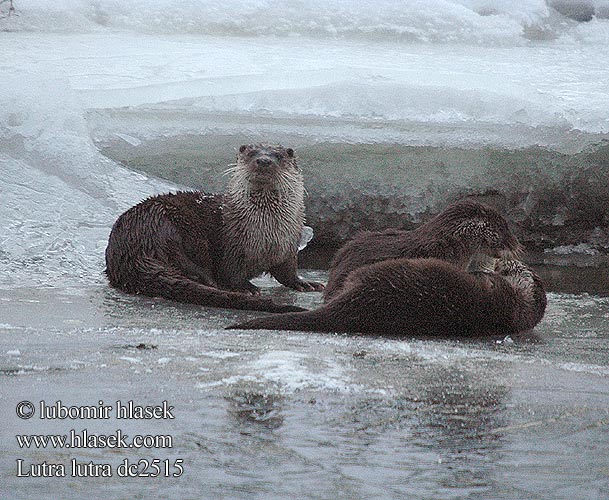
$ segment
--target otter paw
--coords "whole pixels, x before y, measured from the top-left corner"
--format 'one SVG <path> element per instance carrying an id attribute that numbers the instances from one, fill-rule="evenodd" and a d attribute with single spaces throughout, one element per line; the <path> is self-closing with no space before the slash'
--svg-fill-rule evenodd
<path id="1" fill-rule="evenodd" d="M 321 291 L 326 287 L 321 283 L 309 281 L 300 280 L 292 287 L 296 290 L 302 292 Z"/>

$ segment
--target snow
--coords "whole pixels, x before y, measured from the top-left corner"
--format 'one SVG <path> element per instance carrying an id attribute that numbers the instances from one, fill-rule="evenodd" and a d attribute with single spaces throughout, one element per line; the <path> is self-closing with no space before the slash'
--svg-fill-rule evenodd
<path id="1" fill-rule="evenodd" d="M 221 4 L 203 0 L 169 1 L 18 0 L 17 15 L 1 17 L 0 144 L 0 230 L 0 283 L 6 286 L 103 281 L 103 252 L 109 230 L 119 212 L 148 195 L 176 187 L 144 174 L 126 170 L 100 153 L 97 147 L 119 141 L 126 147 L 146 147 L 146 140 L 195 134 L 214 144 L 221 135 L 274 141 L 299 139 L 304 146 L 327 141 L 345 144 L 393 144 L 464 148 L 541 146 L 561 152 L 577 151 L 609 135 L 609 69 L 601 55 L 609 39 L 609 20 L 600 17 L 583 24 L 562 16 L 542 0 L 525 0 L 516 6 L 504 0 L 362 1 L 260 1 L 230 0 Z M 417 199 L 427 199 L 425 206 L 443 199 L 442 171 L 431 172 L 439 191 L 430 198 L 426 190 L 430 177 L 408 172 L 412 185 L 404 186 L 414 210 Z M 476 165 L 467 170 L 455 160 L 458 172 L 445 181 L 484 190 Z M 391 194 L 386 185 L 363 186 L 370 175 L 363 167 L 354 169 L 353 187 Z M 334 178 L 335 172 L 321 170 L 315 177 L 317 184 L 345 190 Z M 531 35 L 534 31 L 553 34 L 540 40 Z M 488 182 L 501 186 L 508 181 L 500 177 Z"/>
<path id="2" fill-rule="evenodd" d="M 19 29 L 58 32 L 89 32 L 107 29 L 117 29 L 148 33 L 232 34 L 239 36 L 281 35 L 285 36 L 310 35 L 335 37 L 340 36 L 384 38 L 395 37 L 408 40 L 463 41 L 483 42 L 488 40 L 511 41 L 520 39 L 523 26 L 544 22 L 549 16 L 549 9 L 543 0 L 521 0 L 518 10 L 507 0 L 414 0 L 407 4 L 393 0 L 368 1 L 364 0 L 313 0 L 309 2 L 268 0 L 254 2 L 246 0 L 228 0 L 219 5 L 211 0 L 134 0 L 127 2 L 108 0 L 101 2 L 90 0 L 19 0 L 18 7 L 22 14 L 13 24 Z"/>
<path id="3" fill-rule="evenodd" d="M 568 245 L 556 247 L 552 249 L 547 250 L 543 253 L 549 253 L 557 255 L 570 255 L 574 254 L 593 255 L 598 255 L 598 250 L 586 244 L 582 243 L 576 245 Z"/>

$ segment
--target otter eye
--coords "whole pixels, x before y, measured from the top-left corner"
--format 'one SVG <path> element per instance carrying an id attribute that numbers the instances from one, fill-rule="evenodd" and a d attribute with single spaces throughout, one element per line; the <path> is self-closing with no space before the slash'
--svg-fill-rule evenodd
<path id="1" fill-rule="evenodd" d="M 246 145 L 241 145 L 239 149 L 239 152 L 242 153 L 246 150 L 248 146 Z"/>
<path id="2" fill-rule="evenodd" d="M 294 156 L 294 150 L 291 148 L 287 148 L 289 149 L 286 149 L 287 156 L 290 158 L 293 158 Z"/>

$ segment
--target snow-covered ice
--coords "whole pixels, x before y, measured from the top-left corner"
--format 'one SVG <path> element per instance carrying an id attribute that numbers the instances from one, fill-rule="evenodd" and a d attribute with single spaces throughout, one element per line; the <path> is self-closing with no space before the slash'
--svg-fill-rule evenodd
<path id="1" fill-rule="evenodd" d="M 517 6 L 501 1 L 371 2 L 249 2 L 233 0 L 220 6 L 208 1 L 99 2 L 87 0 L 35 1 L 19 0 L 16 15 L 0 19 L 2 70 L 0 82 L 0 185 L 2 189 L 0 257 L 3 282 L 40 283 L 58 277 L 88 281 L 102 270 L 101 256 L 110 224 L 121 211 L 148 194 L 168 189 L 171 185 L 124 169 L 101 154 L 95 145 L 123 142 L 129 149 L 158 138 L 196 134 L 207 145 L 228 142 L 221 155 L 210 151 L 207 161 L 216 169 L 202 168 L 199 183 L 217 188 L 219 174 L 241 139 L 296 142 L 305 151 L 316 144 L 360 144 L 361 166 L 338 148 L 320 149 L 310 171 L 312 213 L 328 214 L 325 225 L 341 226 L 344 213 L 326 207 L 334 201 L 345 210 L 357 210 L 339 195 L 350 192 L 349 187 L 379 193 L 389 207 L 368 209 L 386 217 L 406 211 L 412 220 L 431 206 L 443 203 L 447 192 L 496 189 L 526 194 L 531 185 L 530 175 L 507 162 L 493 166 L 491 152 L 483 160 L 463 152 L 463 148 L 539 146 L 560 153 L 548 163 L 526 165 L 544 188 L 559 188 L 574 167 L 560 162 L 560 154 L 580 151 L 609 134 L 609 69 L 602 54 L 609 39 L 609 20 L 600 18 L 581 24 L 558 14 L 541 0 L 522 2 Z M 399 152 L 399 145 L 448 148 L 449 153 L 417 154 Z M 374 163 L 387 149 L 374 150 L 373 144 L 387 145 L 393 166 Z"/>

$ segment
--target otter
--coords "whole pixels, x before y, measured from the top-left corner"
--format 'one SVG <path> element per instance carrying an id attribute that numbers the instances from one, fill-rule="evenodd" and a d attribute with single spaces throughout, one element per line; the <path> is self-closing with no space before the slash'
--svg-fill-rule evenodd
<path id="1" fill-rule="evenodd" d="M 263 145 L 244 145 L 239 148 L 236 164 L 227 170 L 232 176 L 224 194 L 208 194 L 197 191 L 181 192 L 157 195 L 144 200 L 121 215 L 112 228 L 106 252 L 106 273 L 111 286 L 126 292 L 216 307 L 257 310 L 273 312 L 302 311 L 300 307 L 274 304 L 272 300 L 255 297 L 260 291 L 249 280 L 267 271 L 281 283 L 298 291 L 322 290 L 323 284 L 301 280 L 297 274 L 297 253 L 304 222 L 304 189 L 302 176 L 292 148 Z"/>
<path id="2" fill-rule="evenodd" d="M 473 337 L 507 335 L 532 329 L 542 319 L 546 306 L 546 293 L 541 279 L 522 262 L 504 258 L 495 260 L 493 272 L 480 272 L 470 273 L 451 263 L 435 258 L 387 260 L 358 268 L 349 275 L 341 292 L 333 299 L 316 310 L 260 318 L 230 326 L 229 329 L 267 329 L 395 335 L 422 335 L 436 337 Z"/>
<path id="3" fill-rule="evenodd" d="M 362 266 L 385 260 L 401 258 L 436 258 L 450 262 L 465 270 L 477 255 L 485 254 L 491 257 L 505 256 L 518 259 L 523 250 L 522 246 L 511 232 L 505 219 L 494 209 L 476 201 L 464 199 L 451 205 L 428 222 L 411 231 L 394 229 L 390 229 L 378 232 L 363 232 L 358 234 L 338 251 L 331 262 L 328 282 L 324 291 L 324 300 L 329 301 L 340 292 L 350 272 Z"/>

